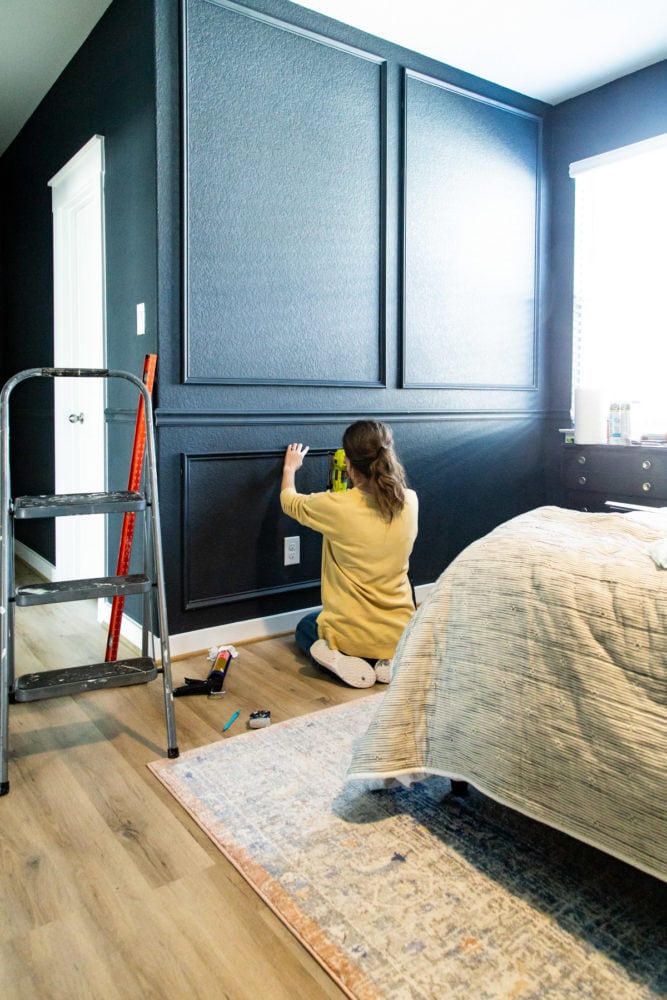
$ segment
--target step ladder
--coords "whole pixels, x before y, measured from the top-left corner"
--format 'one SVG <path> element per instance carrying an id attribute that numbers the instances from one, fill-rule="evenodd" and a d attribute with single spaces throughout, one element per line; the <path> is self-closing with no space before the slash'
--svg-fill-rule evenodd
<path id="1" fill-rule="evenodd" d="M 155 440 L 151 396 L 144 382 L 128 372 L 103 369 L 57 368 L 33 368 L 20 372 L 7 381 L 0 395 L 0 448 L 2 471 L 0 490 L 1 544 L 0 626 L 0 795 L 8 794 L 9 704 L 63 696 L 94 690 L 149 682 L 162 674 L 167 736 L 167 757 L 174 758 L 179 756 L 176 735 L 158 498 Z M 145 430 L 145 462 L 143 490 L 11 497 L 9 405 L 11 394 L 17 385 L 31 378 L 55 379 L 60 377 L 122 379 L 135 385 L 142 401 Z M 95 663 L 15 676 L 15 608 L 72 601 L 142 595 L 142 648 L 140 657 Z M 128 514 L 142 515 L 144 531 L 144 573 L 15 586 L 14 536 L 16 520 L 92 514 Z M 155 636 L 159 636 L 161 654 L 159 668 L 152 648 Z"/>

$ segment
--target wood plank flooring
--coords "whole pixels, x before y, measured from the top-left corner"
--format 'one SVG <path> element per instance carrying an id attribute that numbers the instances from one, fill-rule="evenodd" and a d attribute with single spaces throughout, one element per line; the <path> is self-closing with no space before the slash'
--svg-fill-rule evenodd
<path id="1" fill-rule="evenodd" d="M 160 677 L 152 683 L 10 706 L 10 793 L 0 799 L 0 996 L 9 1000 L 338 1000 L 344 995 L 146 768 L 147 763 L 165 754 L 166 738 Z M 223 723 L 238 708 L 242 714 L 226 739 L 242 731 L 250 710 L 270 709 L 274 723 L 366 695 L 313 668 L 295 646 L 292 635 L 241 646 L 229 670 L 224 698 L 189 697 L 175 700 L 179 749 L 183 751 L 219 740 Z M 94 606 L 84 603 L 17 609 L 17 673 L 104 660 L 106 630 L 94 620 Z M 183 677 L 206 677 L 209 667 L 205 653 L 173 662 L 174 686 L 183 683 Z M 134 655 L 129 646 L 121 654 Z"/>

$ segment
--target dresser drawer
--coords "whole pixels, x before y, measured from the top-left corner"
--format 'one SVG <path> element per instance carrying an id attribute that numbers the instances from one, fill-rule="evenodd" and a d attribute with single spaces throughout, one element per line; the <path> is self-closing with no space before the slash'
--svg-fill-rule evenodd
<path id="1" fill-rule="evenodd" d="M 608 498 L 630 497 L 642 504 L 657 500 L 667 500 L 667 452 L 654 448 L 611 446 L 569 446 L 564 446 L 563 465 L 563 487 L 567 492 L 574 491 L 603 494 Z"/>

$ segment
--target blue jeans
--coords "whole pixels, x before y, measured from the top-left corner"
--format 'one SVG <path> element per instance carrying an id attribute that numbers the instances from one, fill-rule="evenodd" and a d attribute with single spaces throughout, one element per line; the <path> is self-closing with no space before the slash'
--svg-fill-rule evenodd
<path id="1" fill-rule="evenodd" d="M 319 638 L 317 625 L 317 621 L 320 611 L 316 611 L 304 616 L 298 623 L 295 630 L 295 640 L 300 649 L 305 653 L 310 656 L 310 648 Z M 377 661 L 373 658 L 364 658 L 373 666 Z"/>
<path id="2" fill-rule="evenodd" d="M 310 647 L 319 639 L 317 624 L 317 619 L 320 613 L 319 610 L 305 616 L 298 622 L 295 632 L 295 640 L 300 649 L 307 655 L 310 655 Z"/>

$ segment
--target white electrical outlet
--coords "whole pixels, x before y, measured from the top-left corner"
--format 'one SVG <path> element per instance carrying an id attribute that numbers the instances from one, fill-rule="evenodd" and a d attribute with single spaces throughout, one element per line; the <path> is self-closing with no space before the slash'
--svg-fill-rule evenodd
<path id="1" fill-rule="evenodd" d="M 145 335 L 145 303 L 137 303 L 136 308 L 137 332 L 137 336 L 141 336 Z"/>
<path id="2" fill-rule="evenodd" d="M 284 566 L 299 564 L 300 562 L 300 536 L 292 536 L 284 538 Z"/>

